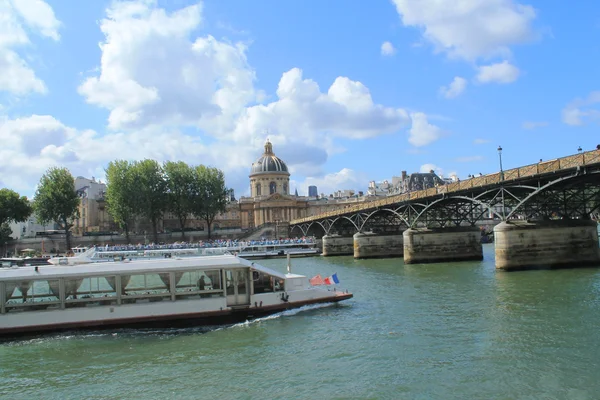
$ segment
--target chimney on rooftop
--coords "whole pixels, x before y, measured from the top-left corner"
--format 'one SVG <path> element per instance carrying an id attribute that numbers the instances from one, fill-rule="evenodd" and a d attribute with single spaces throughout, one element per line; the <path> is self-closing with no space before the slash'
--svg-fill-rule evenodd
<path id="1" fill-rule="evenodd" d="M 407 175 L 407 171 L 401 171 L 401 179 L 404 180 L 406 179 Z"/>
<path id="2" fill-rule="evenodd" d="M 428 172 L 433 174 L 434 172 L 434 170 L 432 169 Z"/>

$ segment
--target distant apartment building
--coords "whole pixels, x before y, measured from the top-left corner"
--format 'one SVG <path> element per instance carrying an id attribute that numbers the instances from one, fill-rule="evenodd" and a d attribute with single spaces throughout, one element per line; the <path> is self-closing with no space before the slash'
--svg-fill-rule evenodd
<path id="1" fill-rule="evenodd" d="M 432 169 L 428 172 L 424 173 L 413 173 L 409 175 L 406 171 L 402 171 L 400 177 L 394 176 L 391 182 L 387 180 L 377 183 L 375 181 L 371 181 L 367 192 L 369 196 L 373 196 L 377 197 L 382 196 L 387 196 L 431 188 L 447 184 L 449 180 L 443 179 L 436 174 Z"/>
<path id="2" fill-rule="evenodd" d="M 53 233 L 59 229 L 58 225 L 54 222 L 46 224 L 41 224 L 37 222 L 37 217 L 34 212 L 25 222 L 14 222 L 9 225 L 12 231 L 11 236 L 14 239 L 30 238 L 35 237 L 46 232 Z"/>
<path id="3" fill-rule="evenodd" d="M 318 197 L 318 190 L 317 186 L 313 185 L 312 185 L 308 187 L 308 196 L 311 197 Z"/>
<path id="4" fill-rule="evenodd" d="M 75 189 L 80 199 L 79 210 L 79 218 L 74 221 L 73 234 L 81 235 L 87 232 L 108 232 L 116 230 L 116 226 L 112 218 L 108 213 L 105 200 L 106 184 L 94 178 L 88 179 L 80 176 L 75 179 Z"/>

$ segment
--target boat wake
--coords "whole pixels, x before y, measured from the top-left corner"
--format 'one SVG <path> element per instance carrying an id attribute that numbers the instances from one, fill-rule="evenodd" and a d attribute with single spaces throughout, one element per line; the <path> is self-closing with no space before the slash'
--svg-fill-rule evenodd
<path id="1" fill-rule="evenodd" d="M 297 308 L 284 311 L 267 316 L 258 318 L 235 324 L 228 326 L 224 326 L 217 329 L 216 330 L 236 328 L 242 327 L 246 327 L 261 323 L 267 321 L 277 319 L 284 317 L 296 315 L 303 312 L 318 309 L 331 307 L 336 305 L 336 303 L 323 303 L 321 304 L 317 304 L 304 306 Z"/>

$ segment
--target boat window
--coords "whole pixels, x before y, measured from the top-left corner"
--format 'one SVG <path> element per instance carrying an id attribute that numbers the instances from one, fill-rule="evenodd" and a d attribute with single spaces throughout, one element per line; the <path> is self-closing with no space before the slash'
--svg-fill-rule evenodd
<path id="1" fill-rule="evenodd" d="M 58 306 L 60 304 L 58 286 L 59 288 L 59 280 L 31 280 L 29 281 L 5 282 L 5 299 L 0 299 L 5 301 L 7 312 L 30 310 L 43 310 L 54 304 Z"/>
<path id="2" fill-rule="evenodd" d="M 198 270 L 196 271 L 189 271 L 184 273 L 176 286 L 176 290 L 177 294 L 191 294 L 201 292 L 221 290 L 221 285 L 220 270 Z"/>
<path id="3" fill-rule="evenodd" d="M 238 285 L 238 295 L 243 295 L 247 294 L 247 288 L 246 283 L 247 279 L 248 269 L 239 269 L 234 272 L 237 274 L 236 280 Z"/>
<path id="4" fill-rule="evenodd" d="M 117 295 L 114 286 L 114 276 L 94 276 L 96 277 L 76 278 L 68 278 L 64 280 L 66 307 L 74 307 L 75 304 L 101 302 L 100 304 L 105 304 L 107 300 L 109 305 L 113 302 L 109 299 L 116 299 Z"/>
<path id="5" fill-rule="evenodd" d="M 285 284 L 283 279 L 276 276 L 271 275 L 261 271 L 253 270 L 252 273 L 254 292 L 256 294 L 273 292 L 284 291 L 284 286 Z"/>
<path id="6" fill-rule="evenodd" d="M 123 289 L 123 296 L 130 296 L 138 298 L 149 298 L 154 297 L 161 298 L 170 296 L 170 273 L 150 273 L 146 274 L 130 275 L 128 280 L 127 277 L 121 277 L 121 285 Z M 124 300 L 125 303 L 128 303 Z"/>
<path id="7" fill-rule="evenodd" d="M 225 273 L 226 293 L 227 295 L 231 295 L 235 294 L 234 287 L 234 280 L 233 271 L 229 270 L 226 270 Z"/>

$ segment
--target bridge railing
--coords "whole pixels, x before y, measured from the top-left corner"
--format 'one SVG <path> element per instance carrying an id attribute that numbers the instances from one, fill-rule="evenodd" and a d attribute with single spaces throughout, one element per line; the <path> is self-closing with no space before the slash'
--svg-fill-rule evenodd
<path id="1" fill-rule="evenodd" d="M 357 212 L 368 209 L 420 199 L 431 197 L 443 193 L 450 193 L 480 187 L 499 184 L 502 178 L 500 172 L 498 172 L 469 179 L 431 188 L 390 196 L 380 199 L 343 207 L 327 212 L 290 221 L 291 225 L 337 216 L 344 214 Z M 503 171 L 504 181 L 510 181 L 577 167 L 587 165 L 600 163 L 600 150 L 595 150 L 541 162 Z"/>

